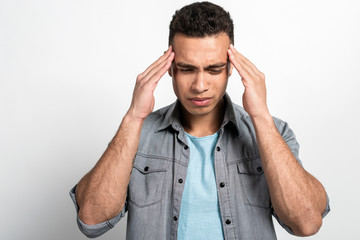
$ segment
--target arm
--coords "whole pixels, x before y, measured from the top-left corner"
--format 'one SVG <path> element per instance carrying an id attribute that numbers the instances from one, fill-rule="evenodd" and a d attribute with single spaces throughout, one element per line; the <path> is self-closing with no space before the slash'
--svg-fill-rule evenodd
<path id="1" fill-rule="evenodd" d="M 231 63 L 236 68 L 240 75 L 245 89 L 243 96 L 243 102 L 244 108 L 248 113 L 253 123 L 256 134 L 257 142 L 266 179 L 268 183 L 272 204 L 275 211 L 281 220 L 292 229 L 295 235 L 302 236 L 307 236 L 315 234 L 319 229 L 322 223 L 322 214 L 325 210 L 326 206 L 326 194 L 324 189 L 320 182 L 318 181 L 301 166 L 283 139 L 275 125 L 266 105 L 266 91 L 264 74 L 259 71 L 251 62 L 242 55 L 231 45 L 228 52 Z"/>
<path id="2" fill-rule="evenodd" d="M 109 219 L 120 213 L 125 203 L 127 193 L 127 189 L 130 179 L 133 161 L 138 147 L 142 126 L 145 119 L 153 110 L 154 106 L 154 98 L 153 93 L 160 78 L 164 75 L 171 65 L 174 55 L 171 47 L 155 62 L 151 66 L 138 76 L 134 90 L 131 106 L 124 117 L 120 126 L 117 132 L 104 153 L 93 169 L 82 178 L 78 184 L 76 190 L 76 198 L 79 208 L 78 216 L 86 224 L 93 225 Z"/>

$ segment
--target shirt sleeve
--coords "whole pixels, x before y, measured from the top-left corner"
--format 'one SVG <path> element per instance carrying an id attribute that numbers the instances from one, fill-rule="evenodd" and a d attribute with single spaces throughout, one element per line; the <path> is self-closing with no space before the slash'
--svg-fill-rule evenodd
<path id="1" fill-rule="evenodd" d="M 300 164 L 302 167 L 302 163 L 299 157 L 299 144 L 296 139 L 294 132 L 290 129 L 287 123 L 279 119 L 275 118 L 274 117 L 274 122 L 280 133 L 297 160 Z M 295 235 L 294 234 L 290 227 L 288 226 L 283 222 L 281 220 L 277 215 L 275 211 L 273 209 L 272 213 L 273 215 L 282 227 L 288 232 L 293 235 Z M 327 204 L 324 213 L 322 214 L 322 218 L 323 218 L 330 212 L 329 198 L 326 192 L 326 194 Z"/>
<path id="2" fill-rule="evenodd" d="M 75 192 L 77 184 L 71 190 L 69 194 L 75 206 L 77 213 L 77 223 L 79 228 L 81 232 L 89 238 L 95 238 L 103 234 L 114 227 L 125 215 L 127 211 L 127 201 L 126 201 L 124 206 L 120 213 L 116 216 L 113 218 L 103 222 L 93 225 L 89 225 L 82 222 L 78 216 L 79 207 L 76 201 Z"/>
<path id="3" fill-rule="evenodd" d="M 293 235 L 294 235 L 294 234 L 290 227 L 288 226 L 283 222 L 281 220 L 277 215 L 275 211 L 272 209 L 273 210 L 272 213 L 273 215 L 281 226 L 289 233 Z M 329 212 L 330 211 L 329 198 L 326 192 L 326 196 L 327 202 L 326 208 L 323 214 L 322 213 L 322 218 L 324 218 Z"/>

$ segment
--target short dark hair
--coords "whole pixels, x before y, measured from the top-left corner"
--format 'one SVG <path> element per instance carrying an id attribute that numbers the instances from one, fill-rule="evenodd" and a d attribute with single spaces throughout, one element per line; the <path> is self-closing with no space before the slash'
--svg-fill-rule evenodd
<path id="1" fill-rule="evenodd" d="M 223 32 L 227 34 L 232 44 L 234 44 L 234 29 L 233 22 L 230 16 L 229 12 L 225 11 L 222 7 L 209 2 L 197 2 L 187 5 L 176 11 L 170 23 L 169 30 L 169 45 L 173 44 L 173 40 L 176 34 L 181 34 L 190 37 L 198 37 L 203 38 L 203 37 L 216 35 Z"/>

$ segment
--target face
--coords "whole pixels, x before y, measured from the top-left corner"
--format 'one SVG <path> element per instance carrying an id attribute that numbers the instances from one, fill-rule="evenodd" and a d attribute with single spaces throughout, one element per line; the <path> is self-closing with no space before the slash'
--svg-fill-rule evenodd
<path id="1" fill-rule="evenodd" d="M 181 35 L 175 35 L 173 42 L 173 49 L 175 53 L 174 61 L 169 73 L 172 78 L 174 91 L 182 106 L 188 116 L 203 116 L 211 114 L 219 114 L 226 88 L 228 79 L 232 71 L 232 67 L 228 60 L 228 56 L 227 51 L 230 44 L 230 40 L 226 33 L 214 36 L 202 38 L 192 38 Z"/>

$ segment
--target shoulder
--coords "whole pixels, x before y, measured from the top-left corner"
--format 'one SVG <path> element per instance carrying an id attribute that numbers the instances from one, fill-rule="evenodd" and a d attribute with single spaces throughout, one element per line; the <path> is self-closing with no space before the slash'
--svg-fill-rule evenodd
<path id="1" fill-rule="evenodd" d="M 237 120 L 240 122 L 243 121 L 251 121 L 250 117 L 246 111 L 245 112 L 244 108 L 233 102 L 232 103 L 232 104 L 234 111 L 236 119 Z"/>
<path id="2" fill-rule="evenodd" d="M 244 108 L 232 102 L 232 104 L 236 120 L 237 126 L 241 128 L 246 127 L 253 130 L 253 126 L 252 121 L 250 117 L 246 111 L 245 112 Z M 289 130 L 289 127 L 287 122 L 275 116 L 272 116 L 274 123 L 280 133 L 282 134 Z"/>
<path id="3" fill-rule="evenodd" d="M 173 121 L 173 117 L 172 117 L 174 109 L 174 105 L 175 103 L 172 104 L 167 106 L 166 106 L 155 111 L 148 115 L 142 127 L 141 133 L 140 142 L 139 146 L 148 146 L 149 144 L 153 144 L 157 139 L 161 138 L 161 135 L 165 135 L 168 131 L 161 131 L 166 129 L 171 125 Z"/>
<path id="4" fill-rule="evenodd" d="M 144 124 L 143 125 L 143 131 L 144 129 L 148 129 L 150 128 L 154 130 L 155 129 L 159 128 L 163 124 L 165 120 L 170 120 L 165 118 L 168 118 L 169 112 L 173 107 L 174 103 L 169 105 L 168 105 L 157 110 L 149 114 L 145 120 Z"/>
<path id="5" fill-rule="evenodd" d="M 176 125 L 174 124 L 173 111 L 173 103 L 156 111 L 148 115 L 142 127 L 141 132 L 137 154 L 137 155 L 148 156 L 164 159 L 169 159 L 171 156 L 171 151 L 168 149 L 172 149 L 175 140 L 173 134 L 176 132 L 172 130 L 171 125 Z"/>

